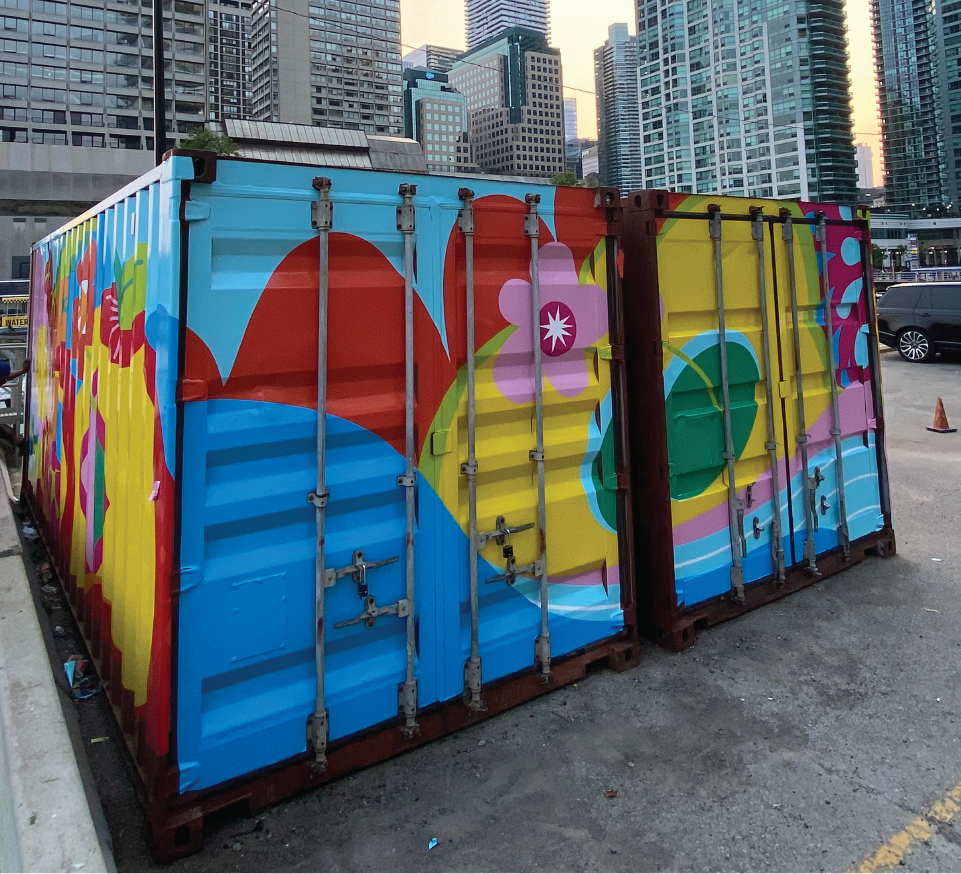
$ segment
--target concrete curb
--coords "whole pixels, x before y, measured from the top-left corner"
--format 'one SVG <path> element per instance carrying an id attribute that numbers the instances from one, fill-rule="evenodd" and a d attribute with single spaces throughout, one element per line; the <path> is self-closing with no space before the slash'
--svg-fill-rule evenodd
<path id="1" fill-rule="evenodd" d="M 0 871 L 86 872 L 115 870 L 111 854 L 101 844 L 64 716 L 23 563 L 16 524 L 8 501 L 0 494 Z"/>

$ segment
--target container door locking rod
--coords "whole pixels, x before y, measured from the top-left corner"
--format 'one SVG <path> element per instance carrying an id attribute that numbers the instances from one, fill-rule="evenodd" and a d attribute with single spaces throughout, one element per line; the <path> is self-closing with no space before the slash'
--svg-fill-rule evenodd
<path id="1" fill-rule="evenodd" d="M 886 446 L 884 421 L 883 397 L 880 384 L 880 352 L 877 331 L 877 306 L 871 261 L 870 234 L 867 240 L 861 239 L 862 261 L 862 273 L 864 277 L 865 298 L 868 316 L 868 331 L 867 336 L 871 374 L 872 396 L 877 434 L 881 439 L 876 440 L 876 446 L 881 463 L 878 466 L 879 487 L 882 513 L 887 520 L 891 514 L 891 498 Z"/>
<path id="2" fill-rule="evenodd" d="M 532 316 L 536 428 L 536 448 L 530 452 L 530 459 L 537 464 L 538 494 L 538 520 L 540 539 L 540 586 L 541 632 L 535 643 L 535 661 L 540 670 L 542 683 L 548 683 L 551 671 L 551 652 L 548 603 L 548 581 L 546 547 L 546 513 L 542 355 L 540 317 L 539 244 L 539 222 L 538 207 L 541 195 L 527 194 L 526 199 L 530 211 L 525 217 L 525 233 L 531 240 Z"/>
<path id="3" fill-rule="evenodd" d="M 732 556 L 731 583 L 736 599 L 744 601 L 744 589 L 742 556 L 746 556 L 747 550 L 743 527 L 744 519 L 744 502 L 738 497 L 735 470 L 735 457 L 731 413 L 729 373 L 726 340 L 726 319 L 723 282 L 722 249 L 722 228 L 721 209 L 719 205 L 711 204 L 707 207 L 711 216 L 709 226 L 711 239 L 714 243 L 719 331 L 719 342 L 725 445 L 723 456 L 727 464 L 730 524 L 729 528 Z"/>
<path id="4" fill-rule="evenodd" d="M 329 284 L 329 233 L 332 227 L 333 205 L 330 199 L 331 179 L 324 177 L 315 177 L 312 184 L 319 193 L 319 200 L 311 204 L 312 227 L 319 232 L 318 374 L 317 385 L 317 488 L 307 499 L 316 508 L 315 615 L 316 640 L 315 644 L 316 680 L 316 700 L 315 711 L 309 723 L 308 732 L 314 751 L 316 765 L 325 770 L 327 764 L 326 751 L 329 735 L 328 713 L 325 706 L 325 530 L 326 507 L 329 497 L 325 476 L 327 384 L 327 335 Z"/>
<path id="5" fill-rule="evenodd" d="M 479 647 L 479 601 L 477 523 L 477 477 L 478 467 L 476 455 L 476 391 L 475 318 L 474 225 L 473 191 L 463 187 L 458 194 L 464 205 L 458 215 L 458 227 L 465 239 L 467 365 L 467 427 L 468 461 L 461 465 L 461 473 L 468 477 L 470 551 L 469 564 L 471 627 L 471 652 L 464 669 L 465 689 L 469 696 L 468 705 L 472 710 L 479 711 L 486 709 L 482 696 L 482 666 Z"/>
<path id="6" fill-rule="evenodd" d="M 815 498 L 817 483 L 809 474 L 809 458 L 808 449 L 809 435 L 807 431 L 799 318 L 795 261 L 793 224 L 790 210 L 782 208 L 780 215 L 784 221 L 782 227 L 782 238 L 787 248 L 791 297 L 795 367 L 798 401 L 799 431 L 796 441 L 800 452 L 803 482 L 803 499 L 806 529 L 806 538 L 804 544 L 804 558 L 807 564 L 807 571 L 818 574 L 814 533 L 816 529 Z"/>
<path id="7" fill-rule="evenodd" d="M 817 235 L 822 263 L 822 287 L 824 299 L 824 317 L 827 334 L 827 339 L 832 410 L 832 423 L 831 434 L 834 439 L 836 458 L 836 477 L 838 492 L 838 536 L 845 560 L 850 559 L 850 543 L 846 509 L 845 480 L 843 466 L 843 452 L 837 381 L 837 370 L 838 366 L 835 354 L 833 322 L 833 306 L 829 279 L 826 223 L 824 213 L 818 213 Z"/>
<path id="8" fill-rule="evenodd" d="M 765 385 L 767 410 L 768 442 L 764 445 L 769 452 L 771 468 L 772 500 L 771 545 L 776 572 L 777 585 L 782 586 L 785 581 L 785 559 L 782 535 L 780 490 L 774 408 L 771 340 L 764 246 L 765 240 L 765 225 L 762 209 L 758 207 L 750 207 L 754 218 L 752 225 L 752 237 L 757 242 L 758 252 L 758 269 L 762 327 L 762 342 L 764 347 Z M 756 525 L 756 530 L 760 530 L 760 525 Z"/>
<path id="9" fill-rule="evenodd" d="M 406 489 L 406 595 L 407 607 L 406 676 L 399 689 L 399 704 L 405 718 L 403 732 L 408 738 L 417 733 L 417 682 L 415 678 L 415 605 L 414 554 L 416 470 L 415 465 L 414 380 L 414 299 L 413 295 L 415 211 L 413 200 L 417 190 L 415 185 L 401 183 L 398 194 L 403 198 L 403 204 L 397 208 L 397 228 L 404 236 L 405 304 L 405 443 L 406 469 L 405 475 L 398 477 L 397 484 Z"/>

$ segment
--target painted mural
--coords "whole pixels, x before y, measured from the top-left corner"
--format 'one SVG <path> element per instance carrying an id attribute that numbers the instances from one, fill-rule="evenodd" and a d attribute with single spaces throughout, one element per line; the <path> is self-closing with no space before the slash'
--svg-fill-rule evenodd
<path id="1" fill-rule="evenodd" d="M 197 646 L 181 659 L 178 711 L 182 788 L 202 788 L 266 763 L 264 750 L 227 728 L 232 705 L 246 695 L 262 702 L 261 723 L 282 726 L 270 755 L 289 756 L 304 751 L 306 717 L 313 711 L 312 640 L 314 509 L 308 504 L 316 430 L 317 328 L 319 252 L 316 236 L 286 201 L 257 203 L 270 227 L 255 245 L 240 245 L 242 205 L 214 199 L 211 219 L 191 227 L 191 289 L 215 280 L 209 297 L 189 294 L 185 378 L 191 389 L 185 409 L 184 533 L 181 564 L 200 568 L 201 583 L 180 595 L 180 639 L 204 635 L 204 658 Z M 528 454 L 534 446 L 533 342 L 536 330 L 543 354 L 549 594 L 552 649 L 556 657 L 618 633 L 624 626 L 621 598 L 609 344 L 606 246 L 590 191 L 536 187 L 543 198 L 539 243 L 541 306 L 536 319 L 531 307 L 531 242 L 524 232 L 524 186 L 481 182 L 475 185 L 478 529 L 492 532 L 499 516 L 524 531 L 482 550 L 480 562 L 480 640 L 485 684 L 532 666 L 540 619 L 540 583 L 529 574 L 504 581 L 508 549 L 522 568 L 539 557 L 536 469 Z M 369 588 L 380 606 L 404 597 L 404 496 L 396 478 L 404 469 L 404 286 L 402 238 L 396 227 L 396 176 L 333 172 L 334 223 L 330 241 L 327 455 L 329 486 L 325 562 L 328 568 L 346 567 L 359 547 L 370 560 L 398 559 L 369 573 Z M 429 176 L 418 181 L 415 294 L 415 434 L 418 475 L 415 536 L 418 700 L 421 707 L 459 697 L 464 689 L 463 664 L 470 650 L 468 481 L 460 469 L 467 456 L 465 240 L 457 228 L 457 181 Z M 350 576 L 327 591 L 327 699 L 333 741 L 395 717 L 405 655 L 404 623 L 393 618 L 350 624 L 361 606 Z M 215 628 L 241 626 L 247 600 L 257 599 L 257 644 L 240 650 Z M 264 185 L 311 194 L 310 180 L 301 169 L 265 168 Z M 244 166 L 224 162 L 218 171 L 227 186 L 244 182 Z M 270 691 L 251 672 L 277 664 Z"/>
<path id="2" fill-rule="evenodd" d="M 34 251 L 30 325 L 33 368 L 30 399 L 28 486 L 67 591 L 83 619 L 115 701 L 143 724 L 144 757 L 161 759 L 168 749 L 170 691 L 170 579 L 172 570 L 173 480 L 158 404 L 158 355 L 169 355 L 166 332 L 157 330 L 166 315 L 154 286 L 148 307 L 148 286 L 156 275 L 156 223 L 136 225 L 137 202 L 131 200 L 74 224 L 66 231 L 38 244 Z"/>
<path id="3" fill-rule="evenodd" d="M 731 591 L 731 528 L 724 440 L 714 254 L 706 222 L 677 219 L 663 223 L 658 241 L 662 296 L 662 328 L 678 605 L 693 605 Z M 775 414 L 780 493 L 775 506 L 769 453 L 756 241 L 751 238 L 750 222 L 725 222 L 722 234 L 722 261 L 728 315 L 726 337 L 737 494 L 744 507 L 743 539 L 745 583 L 774 575 L 770 521 L 779 513 L 787 566 L 801 562 L 806 529 L 803 499 L 804 474 L 797 443 L 799 426 L 786 246 L 777 235 L 766 267 L 769 301 Z M 838 496 L 827 342 L 833 342 L 836 357 L 848 525 L 851 541 L 881 529 L 873 407 L 867 342 L 868 320 L 862 279 L 860 233 L 856 226 L 829 225 L 827 261 L 816 245 L 812 225 L 795 225 L 795 250 L 802 370 L 808 434 L 809 475 L 821 479 L 815 541 L 818 555 L 838 547 Z M 852 220 L 850 208 L 786 203 L 799 220 L 823 210 L 828 219 Z M 672 195 L 672 209 L 681 212 L 704 212 L 708 198 Z M 821 284 L 827 263 L 834 332 L 828 339 Z M 747 214 L 748 202 L 722 198 L 723 212 Z"/>
<path id="4" fill-rule="evenodd" d="M 205 789 L 304 753 L 316 698 L 314 601 L 317 514 L 307 497 L 316 486 L 319 246 L 309 218 L 315 168 L 220 160 L 214 184 L 191 184 L 191 210 L 181 210 L 179 181 L 192 179 L 193 162 L 176 156 L 120 197 L 35 246 L 32 284 L 29 490 L 61 574 L 100 658 L 110 693 L 148 757 L 177 764 L 181 792 Z M 616 454 L 619 401 L 612 395 L 607 230 L 588 190 L 476 180 L 475 208 L 477 475 L 478 530 L 491 533 L 501 518 L 516 532 L 480 550 L 479 638 L 485 684 L 532 668 L 540 622 L 540 586 L 532 573 L 506 578 L 510 558 L 529 566 L 546 544 L 551 648 L 555 659 L 623 631 L 631 576 L 621 567 Z M 399 605 L 405 597 L 406 494 L 396 478 L 405 470 L 404 245 L 396 224 L 398 174 L 335 170 L 329 264 L 326 568 L 339 574 L 326 593 L 326 699 L 332 743 L 398 718 L 398 689 L 409 657 Z M 419 708 L 460 697 L 471 643 L 467 453 L 466 246 L 457 224 L 459 179 L 424 175 L 417 180 L 414 286 L 416 483 L 414 652 Z M 731 557 L 713 255 L 705 222 L 667 221 L 660 229 L 658 251 L 678 604 L 692 605 L 729 592 Z M 821 259 L 807 226 L 798 225 L 795 246 L 811 464 L 820 479 L 818 553 L 836 549 L 838 519 L 826 344 L 837 352 L 849 526 L 853 540 L 881 527 L 859 243 L 850 227 L 831 227 L 827 259 Z M 748 221 L 726 226 L 722 253 L 731 315 L 726 336 L 738 495 L 745 505 L 745 580 L 772 575 L 771 520 L 779 512 L 789 564 L 798 562 L 805 533 L 789 302 L 771 294 L 781 340 L 777 361 L 779 496 L 772 490 L 756 258 Z M 538 342 L 543 356 L 547 525 L 537 531 L 533 351 Z M 531 243 L 523 228 L 530 190 L 541 193 L 538 255 L 542 302 L 533 311 Z M 827 267 L 835 336 L 827 337 L 819 278 Z M 358 549 L 375 565 L 360 581 L 349 571 Z M 674 197 L 672 209 L 703 210 L 706 199 Z M 784 250 L 775 248 L 767 275 L 784 277 Z M 387 610 L 372 622 L 362 608 L 368 595 Z M 746 211 L 747 202 L 725 201 L 725 211 Z"/>

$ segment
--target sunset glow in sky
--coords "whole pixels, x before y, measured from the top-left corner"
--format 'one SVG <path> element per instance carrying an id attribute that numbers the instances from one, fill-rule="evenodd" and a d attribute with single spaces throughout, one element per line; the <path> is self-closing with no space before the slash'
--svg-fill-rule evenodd
<path id="1" fill-rule="evenodd" d="M 576 97 L 578 102 L 579 135 L 596 137 L 596 111 L 594 95 L 593 51 L 607 40 L 608 26 L 616 22 L 627 22 L 633 34 L 635 15 L 634 0 L 551 0 L 552 44 L 561 50 L 566 97 Z M 855 141 L 870 144 L 874 153 L 876 184 L 880 184 L 880 173 L 876 92 L 871 43 L 869 0 L 846 0 L 853 88 Z M 403 53 L 427 43 L 463 49 L 466 45 L 463 1 L 454 0 L 401 0 Z"/>

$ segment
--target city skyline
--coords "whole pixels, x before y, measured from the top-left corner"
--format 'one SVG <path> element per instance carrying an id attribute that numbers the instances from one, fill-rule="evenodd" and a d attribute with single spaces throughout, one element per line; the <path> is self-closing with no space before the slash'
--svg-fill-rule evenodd
<path id="1" fill-rule="evenodd" d="M 565 96 L 578 98 L 579 120 L 582 136 L 590 133 L 596 127 L 596 109 L 594 101 L 594 49 L 604 43 L 608 36 L 608 27 L 615 22 L 628 22 L 631 34 L 636 32 L 635 0 L 596 0 L 589 4 L 565 0 L 551 0 L 552 45 L 561 50 L 564 67 Z M 854 140 L 872 146 L 875 174 L 880 177 L 880 141 L 870 24 L 870 0 L 845 0 L 849 39 L 854 119 Z M 401 0 L 401 33 L 403 44 L 415 47 L 428 43 L 455 46 L 466 46 L 466 34 L 463 5 L 459 3 L 436 4 L 426 0 Z"/>

